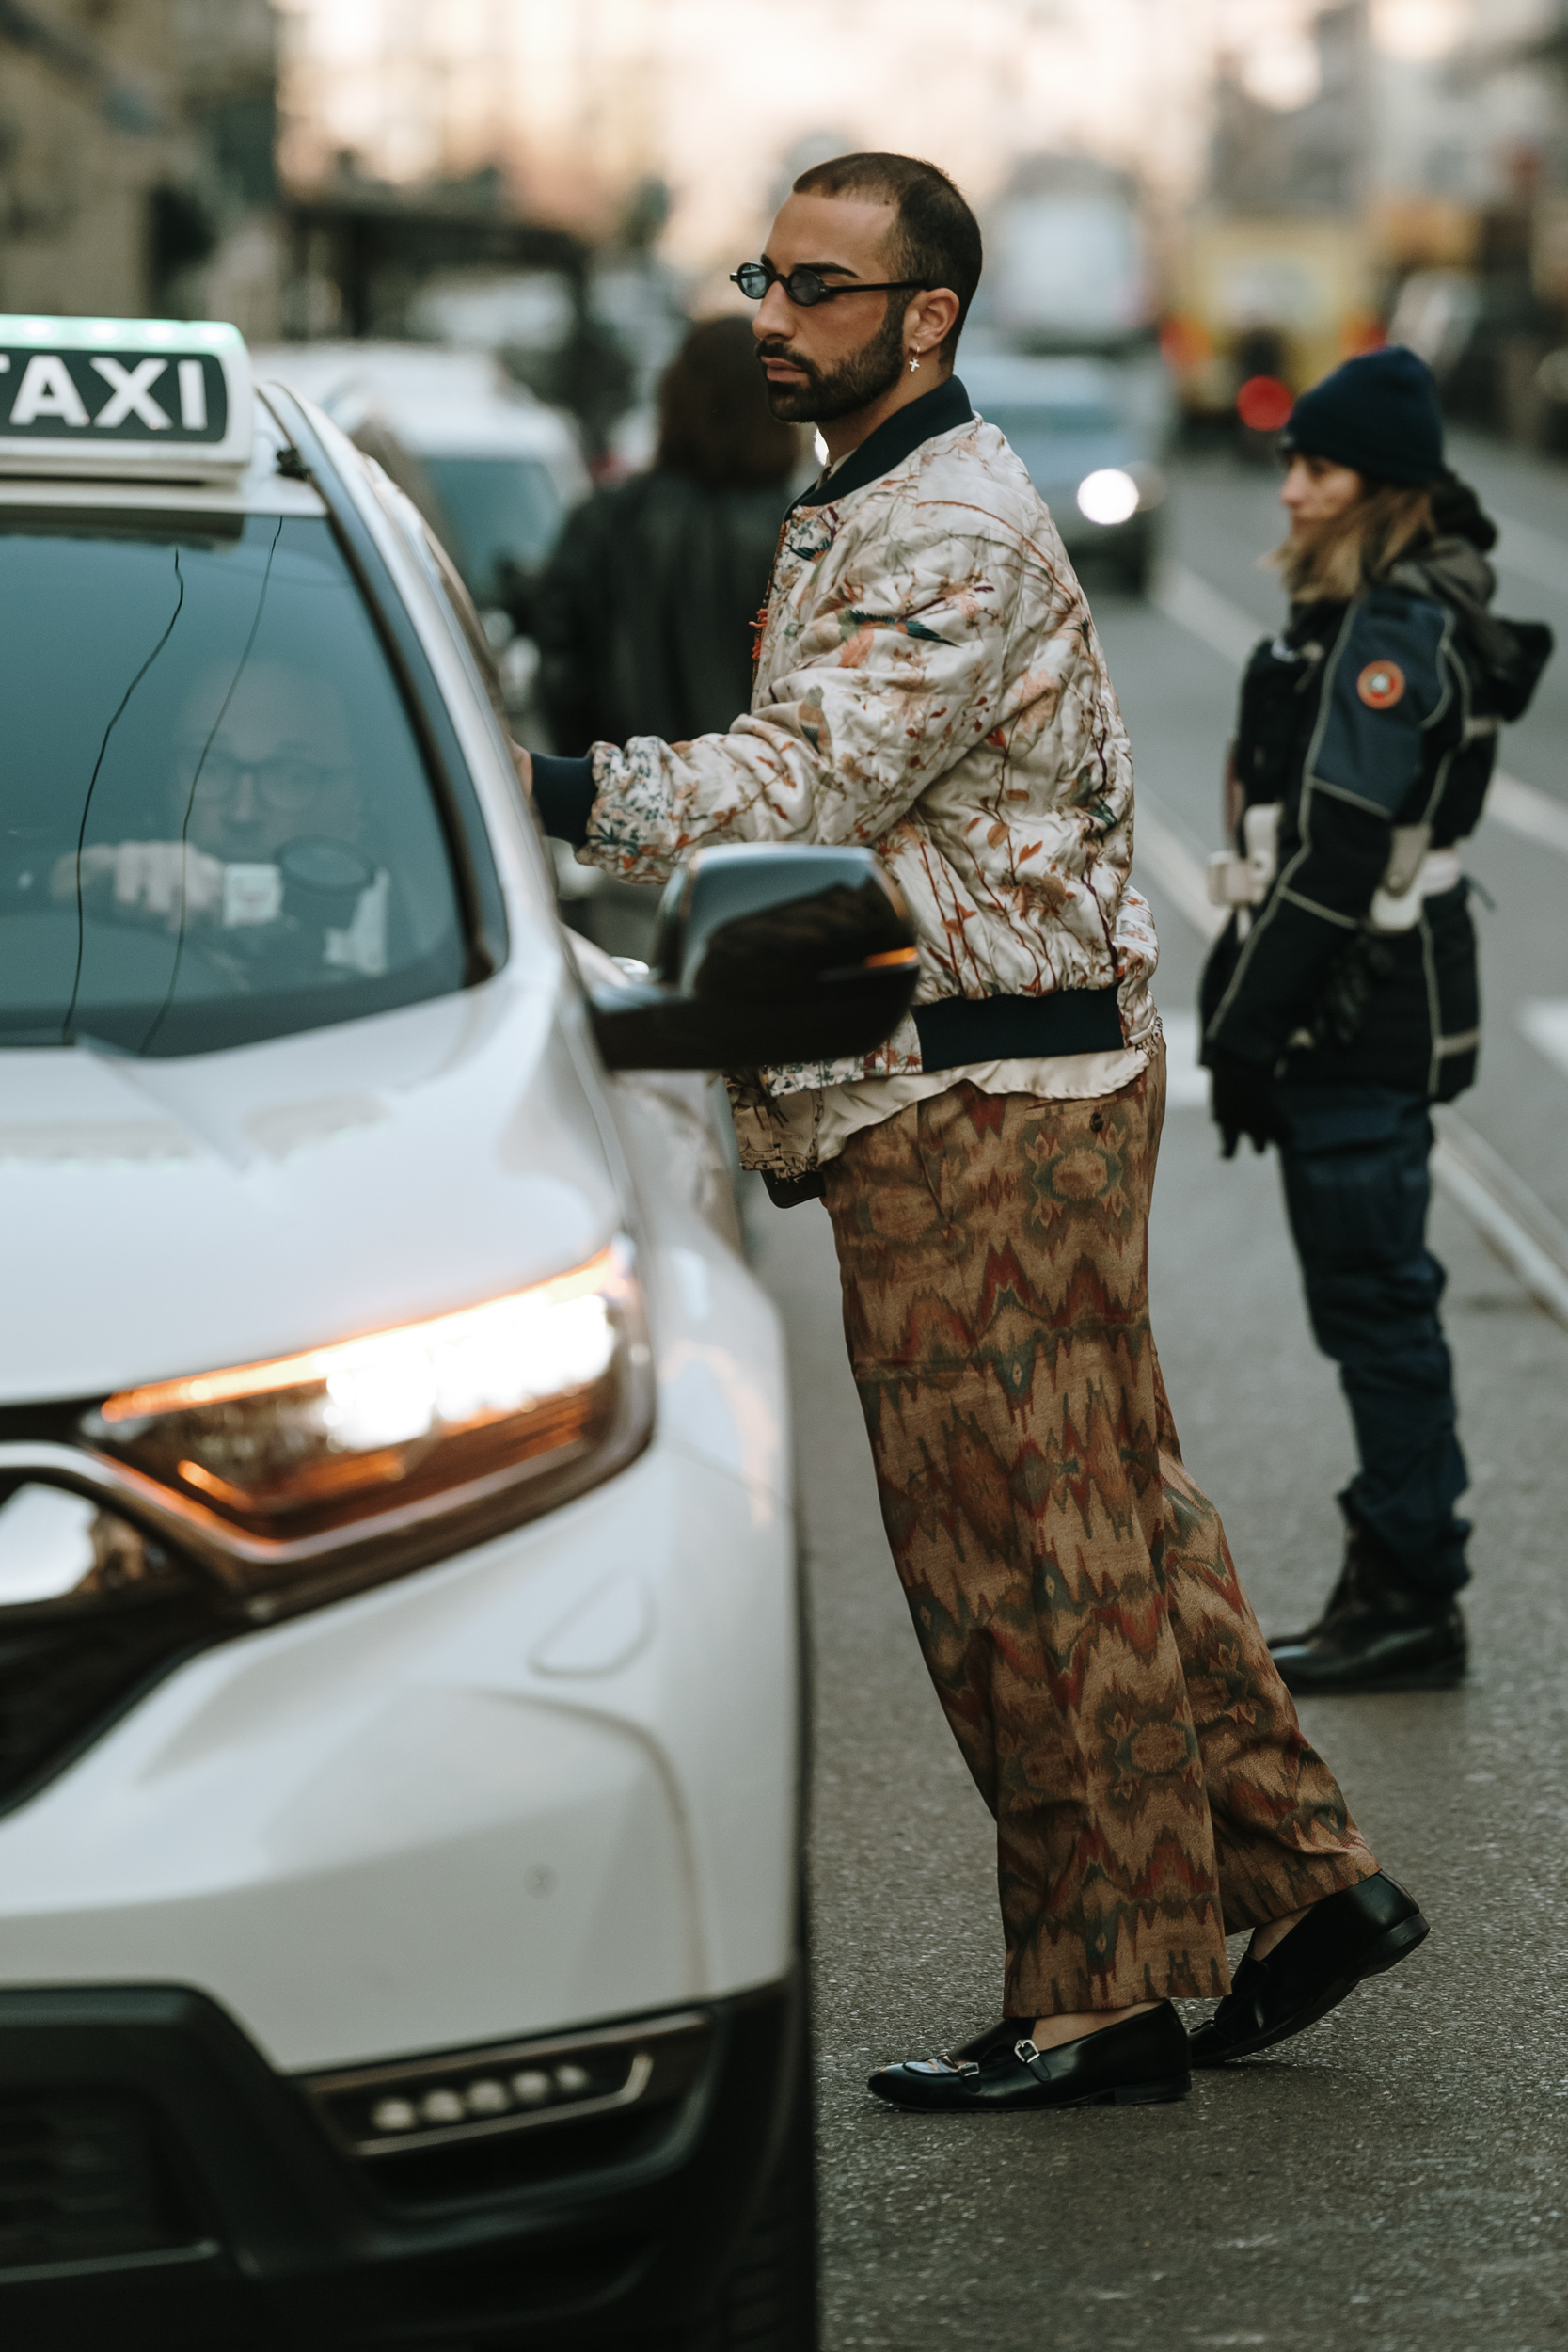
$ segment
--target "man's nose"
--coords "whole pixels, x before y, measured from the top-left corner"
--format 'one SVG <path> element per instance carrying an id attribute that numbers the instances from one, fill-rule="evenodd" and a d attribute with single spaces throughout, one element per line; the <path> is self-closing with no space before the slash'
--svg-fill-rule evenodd
<path id="1" fill-rule="evenodd" d="M 769 339 L 788 339 L 793 336 L 795 326 L 793 309 L 780 282 L 776 279 L 768 288 L 757 309 L 753 323 L 753 335 L 759 342 Z"/>
<path id="2" fill-rule="evenodd" d="M 254 822 L 257 809 L 257 798 L 254 772 L 243 768 L 239 772 L 230 804 L 230 818 L 244 823 Z"/>

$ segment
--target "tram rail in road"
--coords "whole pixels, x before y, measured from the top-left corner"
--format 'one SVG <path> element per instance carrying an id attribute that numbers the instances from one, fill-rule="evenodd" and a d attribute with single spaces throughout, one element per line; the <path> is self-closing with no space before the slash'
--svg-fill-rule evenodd
<path id="1" fill-rule="evenodd" d="M 1449 1104 L 1433 1109 L 1438 1139 L 1433 1156 L 1433 1174 L 1445 1191 L 1535 1302 L 1568 1329 L 1568 1230 L 1486 1139 Z M 1212 941 L 1226 922 L 1226 912 L 1209 902 L 1202 858 L 1183 827 L 1140 785 L 1135 814 L 1135 858 L 1202 938 Z M 1168 562 L 1157 576 L 1151 599 L 1160 612 L 1239 669 L 1263 631 L 1257 621 L 1187 566 Z M 1568 808 L 1540 789 L 1500 771 L 1495 773 L 1486 803 L 1486 817 L 1531 842 L 1568 856 Z M 1529 538 L 1541 540 L 1568 579 L 1568 553 L 1533 531 Z M 1175 1022 L 1165 1023 L 1173 1043 L 1184 1034 Z M 1525 528 L 1505 523 L 1505 540 Z"/>

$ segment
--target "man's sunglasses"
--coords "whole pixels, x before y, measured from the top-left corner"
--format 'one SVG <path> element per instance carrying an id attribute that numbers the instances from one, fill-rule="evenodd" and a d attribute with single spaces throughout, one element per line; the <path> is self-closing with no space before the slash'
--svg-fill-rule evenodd
<path id="1" fill-rule="evenodd" d="M 789 301 L 799 307 L 812 307 L 842 295 L 868 292 L 921 290 L 920 281 L 886 281 L 871 285 L 858 281 L 830 286 L 816 271 L 803 264 L 782 276 L 768 261 L 744 263 L 730 278 L 748 299 L 760 302 L 774 283 L 782 285 Z"/>

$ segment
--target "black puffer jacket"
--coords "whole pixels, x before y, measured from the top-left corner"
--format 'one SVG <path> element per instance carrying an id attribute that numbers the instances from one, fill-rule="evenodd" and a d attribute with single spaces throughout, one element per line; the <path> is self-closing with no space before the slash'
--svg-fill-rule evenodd
<path id="1" fill-rule="evenodd" d="M 768 594 L 770 570 L 789 495 L 787 483 L 773 488 L 711 488 L 673 470 L 657 469 L 594 495 L 572 517 L 539 592 L 536 631 L 542 653 L 539 690 L 559 754 L 580 756 L 596 741 L 622 742 L 647 734 L 673 743 L 725 730 L 751 707 L 753 628 Z"/>
<path id="2" fill-rule="evenodd" d="M 1494 767 L 1498 725 L 1521 716 L 1552 647 L 1551 632 L 1538 623 L 1503 621 L 1488 612 L 1495 576 L 1467 539 L 1439 537 L 1353 601 L 1294 606 L 1285 634 L 1255 647 L 1243 682 L 1236 760 L 1247 803 L 1281 805 L 1275 878 L 1261 907 L 1229 923 L 1210 958 L 1201 994 L 1206 1060 L 1219 1048 L 1305 1080 L 1375 1083 L 1448 1101 L 1474 1080 L 1480 1034 L 1476 949 L 1465 881 L 1425 900 L 1412 929 L 1373 931 L 1368 914 L 1389 864 L 1393 828 L 1429 824 L 1432 849 L 1449 848 L 1475 829 Z"/>

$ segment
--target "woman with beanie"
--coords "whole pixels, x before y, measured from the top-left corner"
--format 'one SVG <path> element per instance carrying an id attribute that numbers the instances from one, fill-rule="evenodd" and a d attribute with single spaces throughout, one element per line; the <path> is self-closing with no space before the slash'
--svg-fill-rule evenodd
<path id="1" fill-rule="evenodd" d="M 1451 1100 L 1474 1080 L 1480 1037 L 1476 948 L 1457 847 L 1480 819 L 1501 723 L 1522 715 L 1552 646 L 1549 630 L 1491 614 L 1494 576 L 1483 556 L 1497 535 L 1471 492 L 1445 468 L 1442 418 L 1432 373 L 1414 353 L 1397 346 L 1350 360 L 1296 403 L 1282 437 L 1290 535 L 1275 559 L 1291 600 L 1284 633 L 1257 646 L 1247 666 L 1227 791 L 1237 855 L 1217 867 L 1235 913 L 1212 955 L 1202 986 L 1203 1054 L 1227 1158 L 1242 1135 L 1280 1147 L 1286 1205 L 1317 1343 L 1339 1365 L 1360 1463 L 1339 1501 L 1348 1531 L 1342 1572 L 1316 1625 L 1271 1645 L 1285 1681 L 1297 1693 L 1441 1687 L 1464 1675 L 1467 1522 L 1455 1510 L 1467 1483 L 1439 1303 L 1445 1276 L 1426 1245 L 1432 1102 Z"/>

